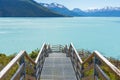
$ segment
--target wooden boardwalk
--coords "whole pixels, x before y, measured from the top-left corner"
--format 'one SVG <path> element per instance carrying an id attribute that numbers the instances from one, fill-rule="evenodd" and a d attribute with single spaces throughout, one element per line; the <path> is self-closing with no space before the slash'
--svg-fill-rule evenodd
<path id="1" fill-rule="evenodd" d="M 47 56 L 44 63 L 44 66 L 42 70 L 41 77 L 41 79 L 39 80 L 77 80 L 75 74 L 71 61 L 69 57 L 66 57 L 66 54 L 62 53 L 50 53 L 48 58 Z"/>
<path id="2" fill-rule="evenodd" d="M 83 61 L 81 57 L 77 51 L 72 43 L 71 43 L 68 48 L 65 44 L 65 47 L 61 45 L 55 46 L 57 45 L 51 46 L 44 43 L 37 56 L 35 60 L 35 61 L 29 57 L 29 56 L 26 51 L 22 51 L 15 56 L 7 65 L 7 66 L 3 68 L 0 72 L 0 80 L 25 80 L 27 75 L 26 70 L 27 69 L 26 64 L 31 66 L 28 68 L 33 69 L 33 75 L 32 75 L 35 79 L 36 80 L 114 80 L 120 80 L 120 70 L 102 55 L 97 51 L 95 51 L 91 54 Z M 19 66 L 17 70 L 12 77 L 9 78 L 11 79 L 7 79 L 8 75 L 9 75 L 10 71 L 16 64 Z M 92 73 L 92 75 L 86 75 L 86 72 L 90 71 L 93 70 Z M 102 66 L 105 66 L 109 68 L 109 70 L 106 69 L 106 71 L 103 70 Z M 27 61 L 31 62 L 29 63 L 31 64 L 27 64 L 26 60 Z M 110 76 L 112 73 L 113 78 Z M 110 73 L 110 75 L 106 74 L 109 73 Z M 67 58 L 66 56 L 67 54 Z M 65 53 L 62 53 L 63 52 Z"/>

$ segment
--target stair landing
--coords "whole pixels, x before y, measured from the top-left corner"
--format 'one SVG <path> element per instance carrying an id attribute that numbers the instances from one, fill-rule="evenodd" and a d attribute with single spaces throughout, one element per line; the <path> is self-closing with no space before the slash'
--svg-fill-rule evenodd
<path id="1" fill-rule="evenodd" d="M 73 69 L 71 61 L 69 57 L 66 57 L 66 54 L 62 53 L 52 53 L 48 55 L 50 56 L 48 57 L 46 57 L 42 71 L 41 75 L 41 79 L 39 80 L 77 80 L 75 74 L 74 69 Z"/>

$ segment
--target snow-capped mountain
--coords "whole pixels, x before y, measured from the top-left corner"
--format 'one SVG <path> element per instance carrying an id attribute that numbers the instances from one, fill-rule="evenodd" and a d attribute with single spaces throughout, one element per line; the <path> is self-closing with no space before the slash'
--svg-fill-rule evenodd
<path id="1" fill-rule="evenodd" d="M 91 16 L 102 17 L 120 17 L 120 7 L 106 7 L 102 8 L 98 9 L 99 8 L 95 9 L 89 9 L 85 11 L 84 10 L 81 14 L 81 10 L 77 9 L 74 9 L 74 12 L 76 12 L 80 15 L 89 16 L 93 17 Z M 80 11 L 80 12 L 79 13 L 79 11 Z"/>
<path id="2" fill-rule="evenodd" d="M 57 13 L 59 13 L 63 15 L 70 16 L 81 16 L 77 14 L 77 13 L 70 10 L 66 7 L 63 5 L 56 3 L 46 4 L 48 3 L 41 3 L 39 4 Z"/>
<path id="3" fill-rule="evenodd" d="M 94 9 L 89 9 L 85 11 L 89 12 L 93 12 L 102 11 L 100 12 L 107 11 L 120 11 L 120 7 L 103 7 L 105 8 L 96 9 L 98 8 Z"/>
<path id="4" fill-rule="evenodd" d="M 78 8 L 74 8 L 73 10 L 69 10 L 68 8 L 63 5 L 56 3 L 46 4 L 48 3 L 41 3 L 39 4 L 57 13 L 68 16 L 92 16 L 103 17 L 101 16 L 106 17 L 112 17 L 116 16 L 116 17 L 120 16 L 120 7 L 106 7 L 98 9 L 89 9 L 84 11 Z"/>
<path id="5" fill-rule="evenodd" d="M 120 7 L 104 7 L 106 8 L 96 9 L 88 9 L 86 12 L 86 16 L 101 16 L 108 17 L 106 16 L 111 17 L 116 17 L 120 16 Z"/>
<path id="6" fill-rule="evenodd" d="M 39 3 L 45 7 L 52 8 L 56 8 L 54 7 L 61 8 L 65 8 L 63 5 L 55 3 L 48 4 L 46 3 Z"/>

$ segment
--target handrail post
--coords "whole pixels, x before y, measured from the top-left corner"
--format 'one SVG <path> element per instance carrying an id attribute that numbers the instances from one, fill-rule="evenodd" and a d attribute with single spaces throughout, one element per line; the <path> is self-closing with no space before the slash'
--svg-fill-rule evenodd
<path id="1" fill-rule="evenodd" d="M 85 65 L 81 64 L 81 70 L 80 69 L 81 73 L 81 80 L 84 76 L 84 72 L 82 72 L 83 69 L 84 71 L 84 66 Z"/>
<path id="2" fill-rule="evenodd" d="M 52 51 L 50 45 L 48 45 L 48 49 L 47 53 L 51 53 Z"/>
<path id="3" fill-rule="evenodd" d="M 20 67 L 23 63 L 23 70 L 20 75 L 20 78 L 22 78 L 22 80 L 25 79 L 26 73 L 25 65 L 25 61 L 24 54 L 20 59 L 19 64 L 20 62 Z"/>
<path id="4" fill-rule="evenodd" d="M 45 43 L 44 49 L 43 47 L 45 53 L 44 56 L 47 57 L 49 56 L 48 51 L 48 47 Z"/>
<path id="5" fill-rule="evenodd" d="M 71 57 L 72 47 L 70 43 L 69 49 L 67 55 L 67 57 Z"/>
<path id="6" fill-rule="evenodd" d="M 96 79 L 98 75 L 97 74 L 96 68 L 97 60 L 98 60 L 95 54 L 94 57 L 94 80 L 98 80 Z"/>
<path id="7" fill-rule="evenodd" d="M 67 58 L 68 56 L 68 48 L 66 44 L 63 51 L 66 55 Z"/>
<path id="8" fill-rule="evenodd" d="M 62 51 L 61 50 L 61 48 L 59 44 L 58 46 L 58 52 Z"/>

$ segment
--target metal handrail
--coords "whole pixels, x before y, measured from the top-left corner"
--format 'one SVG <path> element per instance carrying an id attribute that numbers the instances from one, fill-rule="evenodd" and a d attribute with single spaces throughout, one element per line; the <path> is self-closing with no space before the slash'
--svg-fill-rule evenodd
<path id="1" fill-rule="evenodd" d="M 42 46 L 42 47 L 35 61 L 31 59 L 27 53 L 25 52 L 27 51 L 21 51 L 15 56 L 16 57 L 12 59 L 8 64 L 8 65 L 3 68 L 0 73 L 0 80 L 4 79 L 4 78 L 7 73 L 8 71 L 9 73 L 9 71 L 17 62 L 18 61 L 19 61 L 21 57 L 26 57 L 26 59 L 28 59 L 32 64 L 37 65 L 37 63 L 41 53 L 42 53 L 42 51 L 46 45 L 45 42 Z"/>

